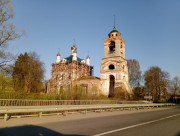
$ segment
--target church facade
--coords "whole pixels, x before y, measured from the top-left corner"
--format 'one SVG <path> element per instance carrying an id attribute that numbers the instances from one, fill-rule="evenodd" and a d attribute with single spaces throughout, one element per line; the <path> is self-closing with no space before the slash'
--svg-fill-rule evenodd
<path id="1" fill-rule="evenodd" d="M 100 78 L 96 77 L 93 76 L 93 66 L 90 66 L 90 58 L 91 57 L 87 56 L 86 60 L 80 59 L 77 55 L 77 49 L 75 45 L 74 44 L 71 48 L 71 55 L 61 60 L 61 57 L 59 52 L 57 55 L 56 63 L 52 64 L 52 76 L 49 82 L 49 87 L 48 92 L 55 93 L 59 93 L 60 88 L 69 88 L 75 85 L 78 85 L 84 87 L 86 92 L 89 93 L 96 93 L 105 95 L 109 97 L 113 97 L 116 89 L 121 89 L 119 90 L 125 89 L 128 94 L 132 95 L 133 94 L 130 84 L 129 86 L 128 71 L 127 61 L 125 58 L 125 42 L 121 36 L 121 33 L 117 30 L 115 26 L 114 26 L 113 30 L 108 34 L 108 38 L 105 38 L 104 43 L 104 56 L 102 59 L 100 69 Z M 99 91 L 94 91 L 94 90 L 98 90 Z"/>

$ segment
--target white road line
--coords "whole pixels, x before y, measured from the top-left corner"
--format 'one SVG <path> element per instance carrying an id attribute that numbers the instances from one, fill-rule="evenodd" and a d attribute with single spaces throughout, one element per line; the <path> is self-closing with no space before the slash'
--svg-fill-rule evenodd
<path id="1" fill-rule="evenodd" d="M 176 114 L 171 116 L 170 116 L 159 119 L 146 122 L 134 125 L 122 128 L 110 131 L 109 131 L 102 133 L 94 135 L 92 136 L 101 136 L 116 132 L 128 129 L 140 126 L 152 123 L 167 119 L 172 118 L 178 116 L 180 116 L 180 114 Z"/>

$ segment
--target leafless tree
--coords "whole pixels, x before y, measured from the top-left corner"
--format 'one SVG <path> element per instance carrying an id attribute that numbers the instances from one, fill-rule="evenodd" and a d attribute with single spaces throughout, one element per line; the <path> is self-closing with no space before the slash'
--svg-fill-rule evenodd
<path id="1" fill-rule="evenodd" d="M 158 102 L 162 100 L 160 99 L 166 99 L 167 91 L 166 87 L 167 88 L 168 87 L 169 79 L 169 75 L 168 73 L 164 71 L 160 68 L 156 66 L 152 67 L 151 67 L 145 72 L 144 77 L 145 82 L 145 86 L 149 92 L 152 96 L 152 98 L 154 102 Z"/>
<path id="2" fill-rule="evenodd" d="M 170 87 L 172 91 L 173 95 L 174 100 L 177 93 L 180 89 L 180 78 L 177 76 L 176 76 L 171 80 L 170 85 Z"/>
<path id="3" fill-rule="evenodd" d="M 18 33 L 16 29 L 11 20 L 13 19 L 14 15 L 12 6 L 10 0 L 0 0 L 0 68 L 6 70 L 7 63 L 8 63 L 15 59 L 14 58 L 10 53 L 6 53 L 6 51 L 5 50 L 9 42 L 14 40 L 20 37 L 23 34 Z"/>
<path id="4" fill-rule="evenodd" d="M 141 76 L 140 65 L 138 61 L 139 60 L 134 59 L 130 59 L 126 62 L 128 62 L 128 68 L 129 76 L 129 80 L 131 87 L 134 87 L 132 88 L 139 86 L 141 81 Z"/>

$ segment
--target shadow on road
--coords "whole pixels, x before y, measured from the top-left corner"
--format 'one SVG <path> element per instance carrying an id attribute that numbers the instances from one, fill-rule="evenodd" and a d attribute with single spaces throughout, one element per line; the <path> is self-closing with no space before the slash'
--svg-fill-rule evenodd
<path id="1" fill-rule="evenodd" d="M 53 130 L 48 129 L 43 127 L 31 125 L 26 125 L 28 126 L 20 126 L 14 127 L 0 128 L 0 136 L 82 136 L 84 135 L 68 134 L 62 134 Z"/>
<path id="2" fill-rule="evenodd" d="M 175 136 L 180 136 L 180 131 L 179 133 Z"/>

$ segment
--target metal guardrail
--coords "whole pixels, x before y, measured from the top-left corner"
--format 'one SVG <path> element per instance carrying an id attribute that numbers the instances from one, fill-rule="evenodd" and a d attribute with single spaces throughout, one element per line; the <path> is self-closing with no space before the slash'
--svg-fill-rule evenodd
<path id="1" fill-rule="evenodd" d="M 129 109 L 139 109 L 144 108 L 157 107 L 161 107 L 174 106 L 177 104 L 166 103 L 168 104 L 110 104 L 92 105 L 70 105 L 52 106 L 1 106 L 0 109 L 0 115 L 4 116 L 4 121 L 7 121 L 10 117 L 12 115 L 23 114 L 38 113 L 38 116 L 41 117 L 42 115 L 42 113 L 51 112 L 58 112 L 64 114 L 65 112 L 74 111 L 85 111 L 85 112 L 89 110 L 105 110 L 122 109 L 120 110 Z"/>
<path id="2" fill-rule="evenodd" d="M 146 102 L 142 101 L 126 101 L 110 100 L 35 100 L 19 99 L 0 99 L 0 106 L 40 106 L 57 105 L 82 105 L 99 104 L 130 104 L 134 103 L 139 104 L 137 103 L 142 103 L 142 104 Z"/>

